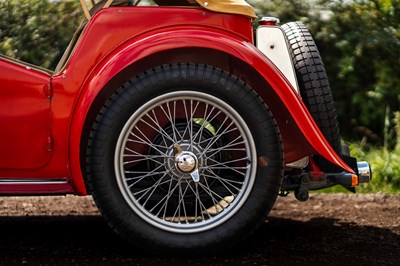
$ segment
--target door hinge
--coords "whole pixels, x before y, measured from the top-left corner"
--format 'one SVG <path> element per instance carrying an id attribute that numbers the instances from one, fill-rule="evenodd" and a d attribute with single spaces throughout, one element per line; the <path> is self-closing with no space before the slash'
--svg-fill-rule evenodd
<path id="1" fill-rule="evenodd" d="M 53 95 L 53 89 L 51 83 L 49 83 L 45 85 L 45 95 L 49 98 L 51 98 Z"/>
<path id="2" fill-rule="evenodd" d="M 49 136 L 47 139 L 47 150 L 50 152 L 54 151 L 53 150 L 54 144 L 54 140 L 52 136 Z"/>

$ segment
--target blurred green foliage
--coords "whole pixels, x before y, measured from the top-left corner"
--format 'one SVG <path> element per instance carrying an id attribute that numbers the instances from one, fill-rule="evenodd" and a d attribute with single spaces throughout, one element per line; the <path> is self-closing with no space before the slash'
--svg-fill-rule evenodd
<path id="1" fill-rule="evenodd" d="M 0 0 L 0 39 L 0 53 L 27 62 L 49 69 L 54 69 L 62 55 L 79 23 L 83 20 L 79 6 L 79 1 L 57 1 L 35 0 Z"/>
<path id="2" fill-rule="evenodd" d="M 373 176 L 373 178 L 370 183 L 361 186 L 360 191 L 363 192 L 400 192 L 400 150 L 396 149 L 392 151 L 389 151 L 385 148 L 374 148 L 365 150 L 361 145 L 352 144 L 350 146 L 352 154 L 358 158 L 369 161 L 371 165 Z"/>

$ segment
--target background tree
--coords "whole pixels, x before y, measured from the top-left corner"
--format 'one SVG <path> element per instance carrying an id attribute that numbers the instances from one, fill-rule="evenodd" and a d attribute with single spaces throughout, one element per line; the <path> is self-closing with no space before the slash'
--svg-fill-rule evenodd
<path id="1" fill-rule="evenodd" d="M 0 39 L 0 53 L 49 69 L 54 69 L 63 53 L 79 23 L 83 20 L 79 6 L 79 1 L 60 1 L 30 0 L 0 0 Z"/>

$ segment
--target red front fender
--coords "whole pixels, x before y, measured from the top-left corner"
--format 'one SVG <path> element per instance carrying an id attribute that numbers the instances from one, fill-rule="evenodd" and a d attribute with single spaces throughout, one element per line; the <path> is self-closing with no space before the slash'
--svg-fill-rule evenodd
<path id="1" fill-rule="evenodd" d="M 202 48 L 215 50 L 233 57 L 246 63 L 256 70 L 263 79 L 268 83 L 292 117 L 293 121 L 297 124 L 301 134 L 297 137 L 305 139 L 316 152 L 348 172 L 353 173 L 352 169 L 338 156 L 328 143 L 317 126 L 298 95 L 281 73 L 269 59 L 250 43 L 216 32 L 182 29 L 153 35 L 130 43 L 125 43 L 111 53 L 100 62 L 85 83 L 75 106 L 70 131 L 69 158 L 71 169 L 71 174 L 75 187 L 81 195 L 86 193 L 82 177 L 80 161 L 80 152 L 81 138 L 88 113 L 91 106 L 101 91 L 115 75 L 128 67 L 145 58 L 164 51 L 183 48 Z"/>

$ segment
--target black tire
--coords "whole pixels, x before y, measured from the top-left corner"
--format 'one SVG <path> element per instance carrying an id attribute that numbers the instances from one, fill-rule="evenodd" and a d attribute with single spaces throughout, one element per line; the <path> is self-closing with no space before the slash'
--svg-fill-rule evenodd
<path id="1" fill-rule="evenodd" d="M 291 22 L 281 26 L 285 33 L 291 58 L 294 66 L 302 99 L 325 137 L 335 151 L 340 155 L 341 149 L 341 140 L 338 120 L 332 93 L 328 80 L 324 65 L 316 45 L 311 35 L 303 23 L 299 22 Z M 315 157 L 319 163 L 321 168 L 326 171 L 334 171 L 337 169 L 325 160 Z"/>
<path id="2" fill-rule="evenodd" d="M 93 126 L 87 151 L 87 174 L 89 190 L 102 214 L 114 230 L 144 251 L 161 254 L 204 254 L 215 253 L 230 247 L 250 234 L 262 223 L 275 202 L 280 187 L 283 171 L 283 154 L 280 136 L 273 116 L 255 92 L 240 80 L 226 72 L 209 66 L 196 64 L 176 64 L 160 66 L 144 72 L 123 85 L 105 104 Z M 201 179 L 196 179 L 196 170 Z"/>

